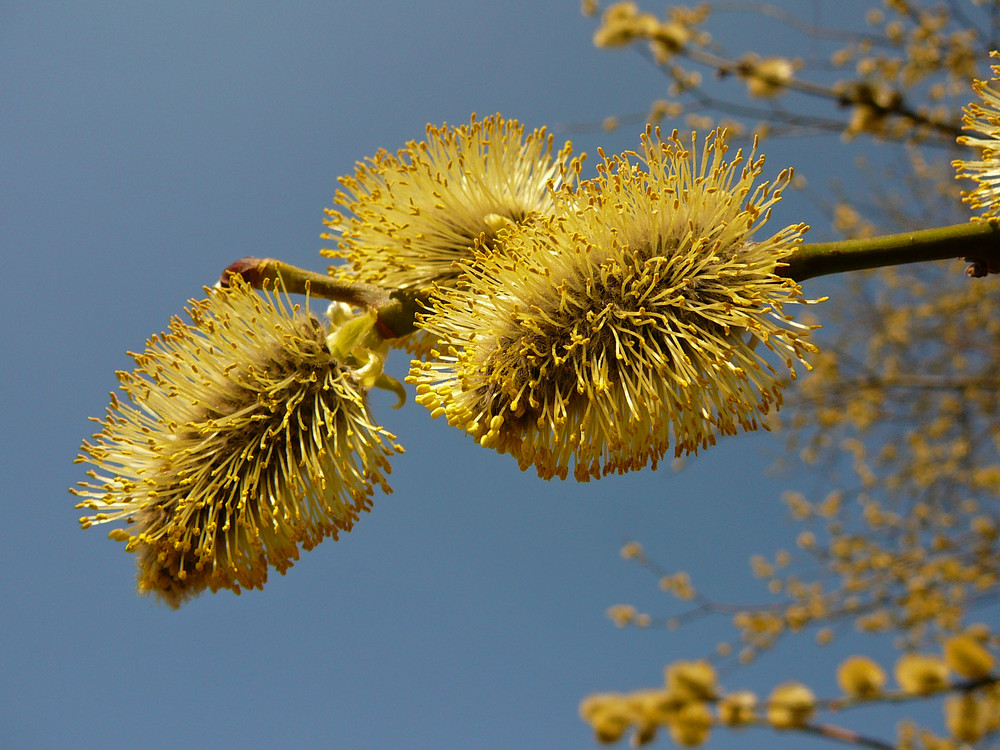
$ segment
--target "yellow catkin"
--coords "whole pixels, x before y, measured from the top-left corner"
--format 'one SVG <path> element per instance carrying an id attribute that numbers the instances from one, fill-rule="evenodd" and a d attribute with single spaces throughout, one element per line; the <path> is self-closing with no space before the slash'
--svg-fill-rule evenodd
<path id="1" fill-rule="evenodd" d="M 995 87 L 1000 74 L 1000 66 L 992 66 L 994 77 L 992 81 L 975 80 L 973 86 L 982 103 L 973 103 L 967 108 L 963 123 L 966 130 L 973 131 L 976 135 L 964 135 L 957 138 L 960 144 L 971 146 L 979 150 L 979 158 L 960 159 L 953 162 L 958 178 L 972 178 L 977 186 L 971 191 L 963 192 L 963 199 L 974 209 L 983 209 L 980 218 L 994 217 L 1000 212 L 1000 131 L 998 115 L 1000 111 L 1000 96 Z M 1000 53 L 993 51 L 990 56 L 1000 59 Z"/>
<path id="2" fill-rule="evenodd" d="M 719 701 L 717 709 L 720 723 L 727 726 L 735 727 L 747 725 L 754 722 L 757 717 L 757 697 L 753 692 L 743 691 L 729 694 Z"/>
<path id="3" fill-rule="evenodd" d="M 982 709 L 981 697 L 971 694 L 950 696 L 945 700 L 944 707 L 945 724 L 950 734 L 959 741 L 970 743 L 975 743 L 983 736 L 986 723 L 986 717 Z"/>
<path id="4" fill-rule="evenodd" d="M 887 680 L 884 670 L 872 659 L 862 656 L 852 656 L 844 661 L 838 668 L 837 673 L 838 685 L 848 697 L 864 699 L 876 697 L 880 694 Z"/>
<path id="5" fill-rule="evenodd" d="M 783 382 L 762 358 L 760 348 L 770 348 L 790 371 L 816 349 L 807 339 L 812 327 L 793 322 L 784 308 L 802 302 L 799 286 L 778 274 L 777 263 L 795 249 L 805 226 L 788 226 L 768 238 L 756 238 L 791 174 L 783 173 L 774 184 L 753 188 L 764 163 L 754 153 L 729 159 L 722 134 L 684 144 L 675 131 L 668 139 L 650 128 L 643 137 L 641 155 L 604 156 L 596 178 L 557 193 L 556 214 L 507 225 L 489 247 L 477 245 L 474 259 L 458 263 L 462 283 L 437 289 L 420 326 L 441 344 L 436 360 L 413 363 L 407 380 L 418 387 L 417 401 L 435 413 L 443 407 L 448 421 L 487 447 L 514 456 L 523 470 L 533 466 L 543 479 L 572 476 L 580 481 L 657 465 L 671 448 L 675 457 L 709 448 L 719 437 L 760 428 L 769 413 L 781 406 Z"/>
<path id="6" fill-rule="evenodd" d="M 674 720 L 669 726 L 670 736 L 674 743 L 682 747 L 693 747 L 700 746 L 708 739 L 713 721 L 712 714 L 707 704 L 703 702 L 688 702 L 678 711 Z"/>
<path id="7" fill-rule="evenodd" d="M 918 695 L 926 695 L 945 689 L 948 684 L 948 669 L 944 662 L 941 658 L 929 655 L 914 653 L 909 653 L 901 656 L 897 661 L 895 668 L 895 674 L 896 680 L 902 690 L 908 693 Z"/>
<path id="8" fill-rule="evenodd" d="M 981 642 L 971 635 L 963 634 L 951 638 L 946 641 L 943 649 L 945 661 L 949 669 L 962 676 L 973 679 L 980 679 L 990 675 L 994 667 L 995 661 L 993 655 L 985 648 Z"/>
<path id="9" fill-rule="evenodd" d="M 689 662 L 677 662 L 666 667 L 665 672 L 665 681 L 668 692 L 682 700 L 691 700 L 702 701 L 714 699 L 716 695 L 716 671 L 706 660 Z"/>
<path id="10" fill-rule="evenodd" d="M 115 521 L 127 524 L 108 535 L 136 554 L 139 592 L 153 594 L 174 607 L 204 590 L 259 588 L 266 582 L 269 567 L 284 573 L 304 550 L 348 530 L 369 507 L 375 484 L 387 492 L 391 435 L 375 424 L 366 404 L 367 385 L 382 354 L 362 349 L 356 336 L 350 352 L 332 351 L 329 341 L 338 338 L 324 323 L 292 305 L 282 293 L 256 292 L 237 279 L 228 288 L 208 290 L 208 298 L 189 307 L 192 324 L 175 317 L 169 331 L 151 338 L 144 353 L 134 355 L 137 368 L 118 375 L 129 404 L 113 396 L 100 432 L 83 445 L 80 461 L 93 464 L 92 479 L 74 489 L 82 507 L 96 513 L 80 520 L 84 527 Z"/>
<path id="11" fill-rule="evenodd" d="M 788 682 L 774 688 L 767 701 L 766 718 L 769 724 L 776 729 L 792 729 L 801 727 L 808 723 L 815 710 L 816 700 L 811 690 L 803 684 L 795 682 Z"/>

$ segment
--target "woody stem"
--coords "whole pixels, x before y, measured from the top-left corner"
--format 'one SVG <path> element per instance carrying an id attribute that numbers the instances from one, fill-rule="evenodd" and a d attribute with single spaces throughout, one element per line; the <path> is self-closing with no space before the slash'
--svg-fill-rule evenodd
<path id="1" fill-rule="evenodd" d="M 358 282 L 344 282 L 327 275 L 302 269 L 277 260 L 246 257 L 232 263 L 222 273 L 220 283 L 225 287 L 232 276 L 238 275 L 251 286 L 260 289 L 267 283 L 281 283 L 287 292 L 301 294 L 342 302 L 377 312 L 378 329 L 386 339 L 405 335 L 415 330 L 415 317 L 421 306 L 422 296 L 413 292 L 399 291 L 391 292 L 380 287 Z"/>
<path id="2" fill-rule="evenodd" d="M 968 271 L 969 275 L 980 276 L 1000 271 L 1000 221 L 988 220 L 877 237 L 800 245 L 785 261 L 786 266 L 778 269 L 778 274 L 800 281 L 823 275 L 911 263 L 963 257 L 972 264 Z"/>

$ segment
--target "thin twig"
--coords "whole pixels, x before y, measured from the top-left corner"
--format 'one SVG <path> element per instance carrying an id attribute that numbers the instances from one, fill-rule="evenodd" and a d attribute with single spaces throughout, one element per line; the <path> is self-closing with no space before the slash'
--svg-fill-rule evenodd
<path id="1" fill-rule="evenodd" d="M 866 736 L 852 730 L 829 724 L 811 724 L 800 727 L 800 730 L 806 733 L 813 734 L 835 741 L 860 747 L 872 748 L 872 750 L 897 750 L 895 745 L 878 739 Z"/>

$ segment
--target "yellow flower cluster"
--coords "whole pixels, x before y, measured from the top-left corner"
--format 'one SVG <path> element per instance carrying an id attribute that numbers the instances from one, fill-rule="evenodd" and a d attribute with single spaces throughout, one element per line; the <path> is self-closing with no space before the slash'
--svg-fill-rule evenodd
<path id="1" fill-rule="evenodd" d="M 691 105 L 687 121 L 692 127 L 707 128 L 719 124 L 718 114 L 730 112 L 757 132 L 798 133 L 810 131 L 839 131 L 846 140 L 864 134 L 901 143 L 952 142 L 958 125 L 954 111 L 976 70 L 990 36 L 982 33 L 983 18 L 961 3 L 885 2 L 885 9 L 871 8 L 865 16 L 872 31 L 855 33 L 808 23 L 792 5 L 788 9 L 736 7 L 707 3 L 694 7 L 672 6 L 663 19 L 641 9 L 640 4 L 629 0 L 609 4 L 593 36 L 594 45 L 605 50 L 643 44 L 671 82 L 666 90 L 678 112 Z M 741 22 L 729 15 L 746 13 L 795 27 L 809 44 L 801 47 L 802 58 L 760 54 L 760 47 L 734 56 L 723 55 L 711 39 L 710 20 L 722 27 Z M 805 119 L 801 104 L 790 101 L 788 107 L 765 109 L 748 105 L 725 90 L 711 91 L 704 69 L 714 73 L 710 78 L 723 79 L 735 75 L 744 80 L 748 97 L 771 99 L 796 90 L 831 104 L 831 115 L 822 115 L 811 109 Z M 754 44 L 770 37 L 759 30 L 742 36 Z M 844 70 L 844 78 L 830 83 L 829 66 Z M 583 2 L 584 14 L 597 15 L 597 3 Z M 705 102 L 713 102 L 706 113 Z"/>
<path id="2" fill-rule="evenodd" d="M 886 42 L 885 47 L 873 45 L 869 38 L 862 38 L 834 54 L 832 62 L 841 67 L 853 61 L 856 71 L 870 79 L 901 88 L 933 80 L 926 95 L 930 101 L 938 101 L 950 94 L 962 93 L 975 72 L 977 60 L 976 45 L 982 37 L 959 6 L 927 5 L 915 9 L 913 2 L 884 2 L 886 10 L 874 6 L 866 14 L 866 21 Z"/>
<path id="3" fill-rule="evenodd" d="M 266 580 L 269 565 L 283 573 L 304 550 L 353 527 L 360 513 L 369 509 L 375 483 L 386 492 L 393 436 L 378 427 L 367 410 L 366 393 L 377 373 L 365 372 L 379 356 L 357 361 L 359 336 L 352 335 L 346 348 L 335 330 L 294 306 L 279 292 L 258 294 L 237 278 L 230 288 L 210 290 L 208 298 L 189 307 L 192 324 L 173 318 L 169 332 L 151 338 L 134 371 L 118 373 L 129 406 L 114 396 L 94 443 L 84 443 L 79 461 L 93 464 L 89 480 L 73 491 L 82 499 L 78 506 L 94 512 L 80 520 L 84 527 L 121 520 L 127 524 L 109 534 L 137 555 L 138 588 L 175 606 L 204 590 L 260 588 Z"/>
<path id="4" fill-rule="evenodd" d="M 330 269 L 336 276 L 395 289 L 422 289 L 456 280 L 457 262 L 471 260 L 476 242 L 490 249 L 500 228 L 511 222 L 519 223 L 537 214 L 551 214 L 553 207 L 552 191 L 564 182 L 571 183 L 580 169 L 580 161 L 571 159 L 572 148 L 569 142 L 553 156 L 553 137 L 542 128 L 526 134 L 520 122 L 497 115 L 479 121 L 474 115 L 468 125 L 428 127 L 426 141 L 412 141 L 394 155 L 384 150 L 357 166 L 355 175 L 339 179 L 343 188 L 336 193 L 336 204 L 348 212 L 347 216 L 328 208 L 325 223 L 332 231 L 323 237 L 337 242 L 337 247 L 321 251 L 327 257 L 344 259 L 347 263 Z"/>
<path id="5" fill-rule="evenodd" d="M 781 173 L 775 183 L 757 184 L 764 161 L 754 153 L 729 159 L 724 135 L 714 132 L 701 146 L 646 129 L 641 152 L 602 158 L 597 177 L 578 184 L 581 160 L 571 159 L 569 143 L 553 157 L 551 135 L 496 116 L 457 127 L 428 128 L 427 142 L 413 142 L 395 155 L 382 151 L 345 179 L 336 200 L 351 216 L 328 212 L 338 246 L 326 254 L 348 261 L 334 271 L 329 293 L 370 309 L 360 314 L 343 302 L 332 306 L 324 323 L 292 307 L 283 293 L 257 293 L 238 275 L 190 309 L 192 324 L 174 319 L 170 332 L 151 339 L 133 371 L 119 375 L 130 406 L 114 397 L 95 443 L 84 443 L 80 460 L 96 467 L 76 491 L 89 515 L 81 523 L 126 522 L 110 535 L 138 554 L 139 588 L 175 605 L 205 589 L 261 587 L 271 566 L 284 573 L 300 551 L 351 527 L 379 484 L 385 491 L 392 437 L 374 422 L 366 407 L 366 392 L 376 386 L 403 392 L 383 371 L 390 333 L 380 315 L 398 302 L 391 292 L 427 302 L 418 334 L 438 344 L 429 361 L 414 360 L 409 374 L 420 403 L 490 448 L 510 454 L 545 478 L 573 474 L 579 480 L 656 465 L 671 446 L 677 456 L 713 445 L 718 436 L 756 429 L 782 401 L 782 365 L 790 374 L 814 347 L 806 341 L 811 328 L 792 322 L 784 307 L 802 301 L 799 285 L 780 272 L 807 227 L 791 225 L 766 238 L 758 236 L 792 173 Z M 680 580 L 674 590 L 683 599 L 695 592 Z"/>
<path id="6" fill-rule="evenodd" d="M 620 740 L 631 728 L 633 747 L 652 743 L 661 727 L 667 729 L 673 742 L 680 747 L 694 747 L 706 743 L 713 726 L 736 728 L 752 725 L 759 725 L 784 730 L 797 729 L 809 723 L 816 709 L 816 698 L 806 686 L 794 681 L 776 686 L 762 706 L 753 692 L 740 691 L 722 695 L 718 687 L 715 669 L 706 661 L 687 662 L 681 661 L 668 666 L 665 671 L 665 687 L 658 689 L 643 690 L 625 694 L 595 694 L 584 699 L 580 706 L 581 717 L 592 726 L 597 741 L 607 744 Z"/>
<path id="7" fill-rule="evenodd" d="M 827 415 L 819 425 L 812 424 L 813 440 L 796 448 L 829 462 L 839 456 L 857 477 L 857 503 L 836 491 L 812 503 L 799 493 L 787 493 L 785 500 L 795 518 L 818 526 L 799 535 L 799 547 L 823 562 L 824 573 L 810 580 L 758 560 L 754 568 L 772 593 L 785 593 L 788 603 L 739 615 L 735 621 L 744 641 L 757 650 L 768 649 L 783 633 L 850 618 L 864 632 L 898 632 L 908 649 L 920 649 L 931 637 L 960 631 L 969 604 L 990 594 L 1000 577 L 995 499 L 998 489 L 995 441 L 1000 432 L 996 418 L 997 357 L 994 288 L 972 288 L 967 284 L 946 295 L 920 291 L 919 303 L 899 304 L 891 297 L 866 314 L 885 315 L 884 324 L 866 336 L 863 375 L 849 377 L 846 349 L 829 350 L 816 360 L 817 372 L 797 392 L 810 406 L 794 418 Z M 888 425 L 901 425 L 900 433 L 879 450 L 871 450 L 866 430 L 885 430 Z M 939 355 L 925 349 L 919 374 L 910 350 L 914 340 L 935 342 Z M 886 273 L 885 287 L 905 287 L 901 277 Z M 973 442 L 970 433 L 984 436 Z"/>
<path id="8" fill-rule="evenodd" d="M 886 675 L 878 663 L 868 657 L 860 656 L 853 656 L 842 663 L 837 672 L 837 682 L 846 695 L 854 698 L 863 699 L 873 698 L 881 693 L 886 681 Z"/>
<path id="9" fill-rule="evenodd" d="M 966 684 L 958 686 L 962 692 L 947 697 L 943 705 L 945 725 L 952 738 L 961 742 L 975 743 L 985 735 L 1000 731 L 1000 682 L 994 673 L 995 659 L 978 634 L 968 631 L 950 638 L 944 643 L 943 656 L 914 653 L 904 654 L 896 663 L 896 679 L 904 693 L 923 696 L 955 688 L 949 678 L 952 673 L 960 680 L 967 680 Z"/>
<path id="10" fill-rule="evenodd" d="M 693 41 L 699 44 L 707 43 L 707 36 L 695 27 L 706 19 L 709 13 L 708 5 L 693 9 L 677 6 L 668 9 L 668 17 L 662 21 L 652 14 L 641 12 L 634 1 L 612 3 L 602 15 L 601 24 L 594 34 L 593 39 L 595 46 L 605 48 L 624 46 L 640 40 L 648 41 L 650 51 L 658 63 L 666 63 Z"/>
<path id="11" fill-rule="evenodd" d="M 985 209 L 979 219 L 1000 216 L 1000 92 L 1000 65 L 992 67 L 994 77 L 991 81 L 975 80 L 973 86 L 983 103 L 973 103 L 966 108 L 963 123 L 966 129 L 978 134 L 959 137 L 958 143 L 979 149 L 979 159 L 960 160 L 954 162 L 957 178 L 972 178 L 978 184 L 974 190 L 962 192 L 963 199 L 974 209 Z M 1000 53 L 993 51 L 992 56 L 1000 59 Z"/>
<path id="12" fill-rule="evenodd" d="M 788 730 L 800 728 L 808 723 L 816 709 L 816 698 L 812 691 L 803 684 L 796 682 L 788 682 L 777 686 L 773 690 L 767 702 L 766 713 L 766 719 L 771 726 L 777 729 Z"/>
<path id="13" fill-rule="evenodd" d="M 757 54 L 749 54 L 737 63 L 736 70 L 740 77 L 746 81 L 748 92 L 752 97 L 763 98 L 773 98 L 784 92 L 793 78 L 799 63 L 782 57 L 770 57 L 762 59 Z"/>
<path id="14" fill-rule="evenodd" d="M 614 605 L 607 610 L 607 616 L 619 627 L 624 627 L 628 625 L 633 625 L 639 627 L 648 627 L 652 621 L 648 614 L 638 612 L 632 605 Z"/>
<path id="15" fill-rule="evenodd" d="M 900 657 L 895 666 L 895 674 L 896 680 L 902 690 L 907 693 L 917 695 L 928 695 L 945 689 L 948 684 L 948 668 L 943 660 L 935 656 L 917 653 L 908 653 Z"/>
<path id="16" fill-rule="evenodd" d="M 717 698 L 715 670 L 706 662 L 678 662 L 665 669 L 666 685 L 660 689 L 644 690 L 626 694 L 605 693 L 589 696 L 580 704 L 580 716 L 593 728 L 597 741 L 608 744 L 618 741 L 631 729 L 633 746 L 648 745 L 655 740 L 659 729 L 666 728 L 673 742 L 682 747 L 694 747 L 703 744 L 708 738 L 712 727 L 717 721 L 710 706 Z M 742 718 L 748 709 L 743 702 L 737 701 L 719 708 L 720 716 Z"/>
<path id="17" fill-rule="evenodd" d="M 764 162 L 753 154 L 727 161 L 724 136 L 712 133 L 697 156 L 697 146 L 647 129 L 637 162 L 631 154 L 602 158 L 598 177 L 556 193 L 555 213 L 503 226 L 492 243 L 478 242 L 472 260 L 460 261 L 461 283 L 438 288 L 420 325 L 441 343 L 428 362 L 414 361 L 408 381 L 417 386 L 417 401 L 490 448 L 514 455 L 523 469 L 533 465 L 541 478 L 566 477 L 571 467 L 578 481 L 656 465 L 672 445 L 675 457 L 714 445 L 716 437 L 759 428 L 767 412 L 781 404 L 782 379 L 757 345 L 774 351 L 794 378 L 794 364 L 815 348 L 805 340 L 811 328 L 794 323 L 782 308 L 802 300 L 798 284 L 778 274 L 783 260 L 795 249 L 805 226 L 790 226 L 763 240 L 756 237 L 791 173 L 782 173 L 775 184 L 754 185 Z"/>
<path id="18" fill-rule="evenodd" d="M 863 656 L 851 656 L 838 667 L 837 680 L 846 697 L 821 702 L 807 685 L 792 680 L 775 686 L 764 702 L 750 691 L 724 692 L 717 683 L 716 670 L 706 661 L 682 661 L 666 666 L 664 687 L 627 693 L 605 693 L 588 696 L 580 705 L 580 715 L 593 729 L 598 742 L 615 743 L 631 730 L 633 747 L 652 743 L 661 728 L 667 728 L 674 743 L 684 748 L 704 744 L 713 726 L 735 728 L 757 726 L 786 731 L 806 729 L 823 734 L 827 729 L 813 722 L 816 712 L 823 709 L 837 710 L 861 702 L 900 701 L 950 690 L 958 692 L 944 702 L 945 723 L 954 739 L 971 743 L 1000 728 L 1000 678 L 993 674 L 994 657 L 982 643 L 990 634 L 971 630 L 945 641 L 943 657 L 914 653 L 903 654 L 897 662 L 895 672 L 899 690 L 885 692 L 886 673 L 875 661 Z M 952 673 L 960 680 L 950 681 Z"/>
<path id="19" fill-rule="evenodd" d="M 953 637 L 947 640 L 944 645 L 944 660 L 949 669 L 963 677 L 975 680 L 983 679 L 991 675 L 995 665 L 995 660 L 993 656 L 978 638 L 971 634 L 965 633 Z"/>

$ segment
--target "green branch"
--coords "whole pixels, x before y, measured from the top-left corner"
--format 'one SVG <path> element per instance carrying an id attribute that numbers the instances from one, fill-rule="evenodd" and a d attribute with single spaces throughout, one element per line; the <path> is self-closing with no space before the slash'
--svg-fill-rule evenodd
<path id="1" fill-rule="evenodd" d="M 287 292 L 337 301 L 377 312 L 377 324 L 379 331 L 384 338 L 395 338 L 414 332 L 416 314 L 422 307 L 422 295 L 404 291 L 389 291 L 376 286 L 359 282 L 344 282 L 325 274 L 305 270 L 277 260 L 247 257 L 236 261 L 226 268 L 221 275 L 220 284 L 226 286 L 231 276 L 238 275 L 254 288 L 261 288 L 267 283 L 281 283 Z"/>
<path id="2" fill-rule="evenodd" d="M 962 257 L 971 263 L 967 272 L 974 277 L 1000 272 L 1000 221 L 995 219 L 878 237 L 801 245 L 784 262 L 776 273 L 800 282 L 817 276 L 896 265 Z M 260 288 L 265 284 L 280 281 L 288 292 L 339 301 L 377 312 L 379 330 L 385 338 L 399 337 L 414 332 L 416 315 L 422 308 L 426 295 L 410 291 L 391 291 L 366 283 L 342 281 L 325 274 L 308 271 L 277 260 L 247 257 L 234 262 L 223 272 L 220 283 L 226 286 L 231 275 L 239 275 L 253 287 Z"/>
<path id="3" fill-rule="evenodd" d="M 975 221 L 962 224 L 877 237 L 801 245 L 785 262 L 786 266 L 778 270 L 779 274 L 800 281 L 823 275 L 912 263 L 957 258 L 964 258 L 971 263 L 967 273 L 972 276 L 983 276 L 1000 271 L 1000 221 Z"/>
<path id="4" fill-rule="evenodd" d="M 874 750 L 897 750 L 897 746 L 891 743 L 863 735 L 855 731 L 831 724 L 808 724 L 800 728 L 801 732 L 817 735 L 835 741 L 860 747 L 870 748 Z"/>

